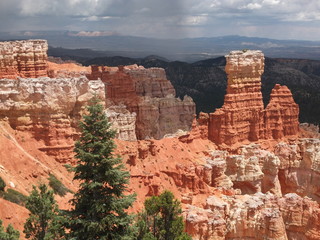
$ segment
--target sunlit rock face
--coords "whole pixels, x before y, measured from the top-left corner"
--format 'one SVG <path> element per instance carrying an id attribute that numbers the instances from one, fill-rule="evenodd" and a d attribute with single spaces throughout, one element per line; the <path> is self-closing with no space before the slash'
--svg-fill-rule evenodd
<path id="1" fill-rule="evenodd" d="M 4 78 L 15 79 L 18 77 L 28 78 L 29 77 L 33 78 L 47 76 L 47 55 L 48 45 L 46 40 L 24 40 L 20 41 L 16 41 L 0 42 L 0 78 Z"/>
<path id="2" fill-rule="evenodd" d="M 77 134 L 76 129 L 85 106 L 94 95 L 99 96 L 103 101 L 105 96 L 104 89 L 104 85 L 100 80 L 90 81 L 85 77 L 77 78 L 53 78 L 43 77 L 41 78 L 27 78 L 29 79 L 20 78 L 16 80 L 10 79 L 0 79 L 0 120 L 4 120 L 8 122 L 12 128 L 23 131 L 28 131 L 33 133 L 35 138 L 43 141 L 44 145 L 42 149 L 50 154 L 56 155 L 56 160 L 60 162 L 69 162 L 73 157 L 73 145 Z"/>
<path id="3" fill-rule="evenodd" d="M 319 222 L 320 212 L 318 204 L 310 199 L 301 197 L 293 193 L 287 194 L 282 197 L 275 196 L 269 193 L 266 194 L 258 193 L 253 195 L 215 196 L 211 196 L 206 199 L 203 204 L 204 207 L 200 207 L 188 205 L 185 213 L 187 230 L 193 237 L 193 239 L 222 240 L 247 239 L 255 239 L 259 240 L 268 239 L 278 240 L 297 239 L 315 240 L 320 238 L 320 226 Z"/>
<path id="4" fill-rule="evenodd" d="M 261 89 L 261 76 L 264 70 L 264 54 L 260 51 L 252 51 L 232 51 L 226 58 L 227 62 L 225 70 L 228 76 L 228 82 L 227 93 L 225 96 L 224 104 L 221 108 L 210 114 L 209 127 L 209 138 L 216 143 L 220 144 L 224 143 L 230 145 L 248 140 L 251 141 L 256 141 L 260 139 L 280 139 L 285 136 L 294 135 L 298 134 L 298 123 L 299 106 L 294 102 L 290 90 L 285 86 L 276 85 L 271 93 L 270 102 L 264 110 Z"/>
<path id="5" fill-rule="evenodd" d="M 140 211 L 147 197 L 160 194 L 164 190 L 171 190 L 177 199 L 181 200 L 188 233 L 195 239 L 230 239 L 271 239 L 276 240 L 299 239 L 320 239 L 320 141 L 312 138 L 286 138 L 298 132 L 298 106 L 294 103 L 289 88 L 277 84 L 272 91 L 269 105 L 264 110 L 260 89 L 264 63 L 263 53 L 256 51 L 236 51 L 227 56 L 228 88 L 224 106 L 211 115 L 201 112 L 195 121 L 195 105 L 188 96 L 183 100 L 175 98 L 175 93 L 162 68 L 145 69 L 136 65 L 120 67 L 92 67 L 92 74 L 88 68 L 72 64 L 57 65 L 49 64 L 49 77 L 24 78 L 18 68 L 0 80 L 0 174 L 10 188 L 14 188 L 28 195 L 32 185 L 47 181 L 49 174 L 53 173 L 75 192 L 78 186 L 64 167 L 65 163 L 75 164 L 73 149 L 75 140 L 79 137 L 78 121 L 85 111 L 85 106 L 94 95 L 98 96 L 105 105 L 105 112 L 117 134 L 115 154 L 119 154 L 131 175 L 128 191 L 137 193 L 137 200 L 134 204 L 133 211 Z M 27 213 L 24 208 L 19 208 L 1 199 L 0 217 L 7 224 L 12 223 L 22 231 Z M 67 199 L 58 197 L 61 209 L 68 208 Z M 232 144 L 239 142 L 236 146 L 222 146 L 218 144 Z M 258 141 L 244 145 L 245 140 Z M 188 130 L 192 124 L 192 131 L 176 131 L 180 129 Z M 11 65 L 6 63 L 9 70 Z"/>

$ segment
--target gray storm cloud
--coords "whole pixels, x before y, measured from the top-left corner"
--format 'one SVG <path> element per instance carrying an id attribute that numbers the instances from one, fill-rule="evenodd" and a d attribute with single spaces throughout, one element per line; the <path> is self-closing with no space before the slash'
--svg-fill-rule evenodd
<path id="1" fill-rule="evenodd" d="M 89 0 L 0 0 L 0 31 L 43 30 L 60 30 L 116 32 L 125 35 L 133 35 L 157 37 L 186 37 L 213 36 L 234 34 L 265 37 L 269 34 L 272 38 L 297 38 L 301 37 L 319 39 L 320 35 L 319 27 L 320 17 L 320 0 L 314 0 L 206 0 Z"/>

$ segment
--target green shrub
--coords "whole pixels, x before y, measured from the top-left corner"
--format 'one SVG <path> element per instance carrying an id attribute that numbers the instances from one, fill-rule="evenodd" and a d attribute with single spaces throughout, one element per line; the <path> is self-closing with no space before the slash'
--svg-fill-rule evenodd
<path id="1" fill-rule="evenodd" d="M 48 179 L 49 181 L 49 186 L 53 189 L 54 193 L 59 195 L 60 196 L 64 196 L 67 194 L 65 193 L 72 192 L 66 187 L 65 187 L 63 183 L 59 180 L 52 174 L 50 174 Z"/>
<path id="2" fill-rule="evenodd" d="M 4 190 L 6 186 L 6 184 L 2 178 L 0 176 L 0 191 L 4 191 Z"/>
<path id="3" fill-rule="evenodd" d="M 1 197 L 6 200 L 17 204 L 23 206 L 24 206 L 27 199 L 27 196 L 13 189 L 9 189 L 5 192 L 2 192 Z"/>
<path id="4" fill-rule="evenodd" d="M 8 225 L 6 229 L 4 229 L 4 226 L 2 224 L 2 220 L 0 220 L 0 239 L 3 240 L 19 240 L 20 234 L 18 230 L 15 230 L 11 224 Z"/>

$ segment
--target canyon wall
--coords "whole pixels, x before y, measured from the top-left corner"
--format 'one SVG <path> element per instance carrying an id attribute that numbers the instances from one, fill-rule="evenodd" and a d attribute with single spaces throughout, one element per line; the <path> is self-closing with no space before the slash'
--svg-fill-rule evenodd
<path id="1" fill-rule="evenodd" d="M 272 239 L 276 240 L 295 239 L 320 239 L 320 212 L 319 208 L 320 194 L 320 140 L 311 138 L 285 138 L 298 133 L 298 109 L 287 86 L 276 85 L 272 91 L 269 105 L 264 109 L 261 93 L 261 76 L 264 64 L 263 54 L 258 51 L 237 51 L 227 56 L 228 87 L 224 106 L 212 114 L 199 113 L 198 121 L 194 120 L 195 105 L 188 96 L 183 100 L 175 98 L 175 93 L 162 68 L 145 69 L 136 65 L 121 67 L 92 67 L 92 73 L 80 66 L 65 65 L 64 67 L 51 64 L 50 77 L 24 78 L 19 69 L 14 73 L 9 63 L 5 71 L 9 77 L 0 80 L 0 174 L 10 188 L 14 188 L 26 194 L 30 192 L 32 184 L 47 182 L 48 174 L 53 173 L 74 191 L 77 187 L 71 176 L 64 167 L 65 163 L 74 163 L 73 150 L 74 142 L 78 135 L 77 125 L 86 104 L 93 95 L 98 95 L 106 105 L 105 113 L 118 131 L 115 153 L 121 155 L 131 176 L 129 191 L 138 195 L 133 209 L 140 210 L 146 197 L 159 194 L 164 190 L 171 190 L 181 202 L 188 232 L 196 239 Z M 21 231 L 26 214 L 25 209 L 14 208 L 13 204 L 0 199 L 2 206 L 0 213 L 6 224 L 12 220 Z M 248 140 L 257 142 L 224 150 L 215 144 L 228 144 L 241 143 Z M 70 192 L 67 198 L 57 197 L 60 206 L 68 207 L 67 201 L 71 196 Z M 192 124 L 192 131 L 161 138 L 180 129 L 189 130 Z M 29 75 L 35 74 L 34 68 L 28 68 Z M 136 140 L 146 138 L 160 138 L 156 139 Z"/>
<path id="2" fill-rule="evenodd" d="M 92 71 L 88 78 L 91 79 L 100 79 L 106 84 L 106 92 L 107 106 L 118 105 L 124 104 L 131 113 L 136 112 L 136 133 L 137 139 L 141 139 L 154 138 L 159 139 L 168 134 L 175 133 L 178 129 L 185 130 L 190 130 L 195 112 L 195 105 L 190 97 L 186 97 L 182 100 L 175 98 L 175 91 L 171 83 L 166 77 L 164 69 L 160 68 L 152 68 L 146 69 L 142 66 L 132 65 L 130 66 L 113 67 L 97 66 L 92 66 Z"/>
<path id="3" fill-rule="evenodd" d="M 70 162 L 73 158 L 73 149 L 74 141 L 78 134 L 76 130 L 78 122 L 81 118 L 84 107 L 93 96 L 98 95 L 103 101 L 105 96 L 104 89 L 104 85 L 100 80 L 90 81 L 85 77 L 77 78 L 54 78 L 42 77 L 44 78 L 28 79 L 20 78 L 16 80 L 6 79 L 0 79 L 0 119 L 8 122 L 12 128 L 22 131 L 28 131 L 33 133 L 36 139 L 43 141 L 43 146 L 41 150 L 55 156 L 56 160 L 60 162 Z"/>
<path id="4" fill-rule="evenodd" d="M 261 76 L 264 70 L 264 54 L 260 51 L 232 51 L 226 58 L 227 62 L 225 70 L 228 76 L 228 82 L 227 93 L 225 96 L 224 104 L 221 108 L 210 114 L 209 127 L 208 133 L 211 140 L 218 144 L 224 143 L 230 145 L 242 142 L 246 140 L 252 141 L 256 141 L 260 139 L 280 139 L 285 136 L 296 135 L 298 132 L 298 123 L 299 106 L 294 102 L 290 90 L 284 86 L 276 85 L 272 92 L 268 106 L 264 109 L 261 90 Z"/>
<path id="5" fill-rule="evenodd" d="M 118 137 L 123 140 L 133 141 L 137 139 L 156 138 L 160 138 L 168 134 L 175 133 L 178 129 L 186 130 L 190 130 L 195 109 L 195 105 L 190 97 L 186 97 L 182 100 L 175 98 L 175 91 L 173 87 L 166 77 L 165 71 L 160 68 L 154 68 L 146 69 L 136 65 L 114 68 L 93 66 L 90 74 L 90 68 L 81 66 L 71 63 L 58 64 L 47 61 L 47 55 L 48 45 L 45 40 L 26 40 L 22 41 L 0 42 L 0 79 L 36 78 L 48 76 L 52 79 L 83 79 L 86 75 L 92 80 L 101 79 L 105 85 L 104 89 L 105 93 L 104 99 L 109 110 L 110 121 L 118 128 Z M 65 93 L 58 91 L 60 93 L 54 95 L 68 95 L 70 87 L 66 80 Z M 26 80 L 22 80 L 25 84 L 21 85 L 26 88 L 39 87 L 30 81 L 31 86 L 27 86 Z M 3 101 L 11 100 L 5 94 Z M 124 115 L 123 104 L 128 112 Z M 43 112 L 49 112 L 45 109 L 46 105 L 43 105 Z M 63 88 L 61 81 L 58 85 Z M 53 86 L 51 79 L 49 84 Z M 4 83 L 4 89 L 8 86 Z M 38 122 L 46 121 L 42 119 Z M 29 115 L 34 114 L 30 111 Z M 68 96 L 65 100 L 69 100 Z"/>
<path id="6" fill-rule="evenodd" d="M 35 78 L 40 77 L 47 76 L 47 55 L 48 45 L 46 40 L 20 40 L 22 41 L 0 42 L 0 79 L 3 78 L 16 79 L 17 77 L 30 78 Z"/>

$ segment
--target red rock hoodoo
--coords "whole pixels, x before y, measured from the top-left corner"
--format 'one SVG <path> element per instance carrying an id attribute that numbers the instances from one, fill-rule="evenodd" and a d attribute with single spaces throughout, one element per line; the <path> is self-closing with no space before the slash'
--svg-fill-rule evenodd
<path id="1" fill-rule="evenodd" d="M 47 76 L 47 55 L 48 45 L 46 40 L 24 40 L 22 41 L 18 41 L 0 42 L 0 79 L 4 78 L 15 79 L 19 76 L 19 77 L 30 78 L 34 78 L 38 77 Z"/>
<path id="2" fill-rule="evenodd" d="M 228 82 L 227 93 L 225 96 L 224 104 L 221 108 L 210 114 L 208 135 L 209 139 L 218 144 L 225 144 L 230 145 L 248 140 L 251 141 L 256 141 L 260 139 L 280 139 L 285 136 L 298 134 L 298 123 L 299 106 L 294 102 L 290 90 L 285 86 L 276 85 L 272 91 L 269 105 L 264 109 L 261 90 L 261 76 L 264 70 L 264 54 L 260 51 L 232 51 L 226 58 L 227 62 L 225 70 L 228 76 Z"/>

